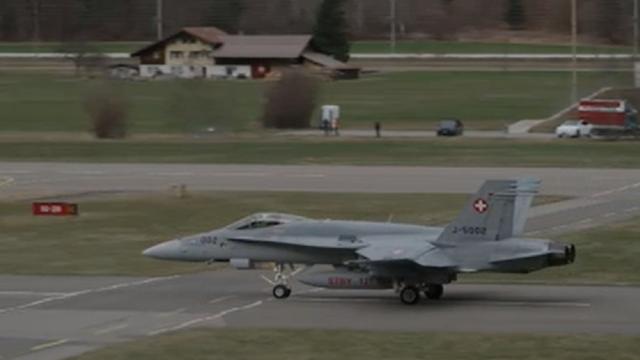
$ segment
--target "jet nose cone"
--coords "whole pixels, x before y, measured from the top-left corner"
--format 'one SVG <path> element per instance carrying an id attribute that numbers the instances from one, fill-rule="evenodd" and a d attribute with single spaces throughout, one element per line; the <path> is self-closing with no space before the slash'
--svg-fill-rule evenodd
<path id="1" fill-rule="evenodd" d="M 159 259 L 172 259 L 178 257 L 180 254 L 180 241 L 176 240 L 171 240 L 151 247 L 144 250 L 142 253 L 144 256 Z"/>

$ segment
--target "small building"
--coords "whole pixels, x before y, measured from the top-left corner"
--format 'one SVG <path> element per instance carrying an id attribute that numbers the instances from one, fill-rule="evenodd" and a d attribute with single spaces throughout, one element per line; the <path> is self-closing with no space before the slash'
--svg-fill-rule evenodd
<path id="1" fill-rule="evenodd" d="M 216 27 L 187 27 L 164 39 L 149 45 L 133 53 L 132 57 L 140 58 L 140 76 L 147 78 L 166 76 L 186 78 L 254 78 L 276 77 L 286 68 L 298 66 L 336 78 L 358 78 L 360 68 L 350 66 L 318 52 L 313 49 L 310 35 L 229 35 Z"/>

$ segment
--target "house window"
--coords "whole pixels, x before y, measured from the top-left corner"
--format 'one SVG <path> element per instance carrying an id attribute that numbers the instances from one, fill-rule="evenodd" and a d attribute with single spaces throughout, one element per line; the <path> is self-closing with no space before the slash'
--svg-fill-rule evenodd
<path id="1" fill-rule="evenodd" d="M 170 58 L 173 59 L 183 59 L 184 57 L 184 53 L 181 51 L 171 51 L 170 54 Z"/>
<path id="2" fill-rule="evenodd" d="M 193 51 L 189 53 L 189 58 L 192 59 L 199 59 L 202 55 L 200 51 Z"/>

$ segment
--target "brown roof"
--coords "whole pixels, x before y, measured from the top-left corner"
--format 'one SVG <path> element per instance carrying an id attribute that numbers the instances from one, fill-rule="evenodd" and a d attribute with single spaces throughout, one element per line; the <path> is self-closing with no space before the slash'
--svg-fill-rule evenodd
<path id="1" fill-rule="evenodd" d="M 223 45 L 211 55 L 215 58 L 269 58 L 273 59 L 277 58 L 292 59 L 299 58 L 308 47 L 311 40 L 311 35 L 227 35 L 222 37 Z"/>
<path id="2" fill-rule="evenodd" d="M 304 52 L 302 56 L 307 60 L 314 63 L 330 69 L 336 70 L 359 69 L 358 67 L 352 66 L 338 60 L 337 60 L 330 56 L 325 54 L 309 51 Z"/>
<path id="3" fill-rule="evenodd" d="M 222 37 L 227 34 L 221 29 L 214 27 L 185 27 L 179 31 L 159 41 L 153 43 L 131 54 L 131 56 L 136 57 L 141 55 L 146 52 L 161 46 L 179 36 L 185 34 L 187 34 L 197 38 L 204 42 L 214 45 L 222 43 Z"/>
<path id="4" fill-rule="evenodd" d="M 219 44 L 223 42 L 221 37 L 227 35 L 227 33 L 220 29 L 215 27 L 186 27 L 181 30 L 184 32 L 198 38 L 203 41 L 212 44 Z"/>

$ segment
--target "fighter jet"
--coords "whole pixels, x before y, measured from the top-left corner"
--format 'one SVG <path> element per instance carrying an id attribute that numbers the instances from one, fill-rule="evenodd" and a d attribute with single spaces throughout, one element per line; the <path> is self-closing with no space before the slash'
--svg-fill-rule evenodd
<path id="1" fill-rule="evenodd" d="M 407 224 L 334 220 L 320 220 L 285 214 L 265 213 L 253 215 L 219 229 L 162 243 L 145 250 L 143 255 L 157 259 L 198 262 L 228 262 L 237 269 L 253 269 L 257 263 L 275 263 L 273 286 L 273 297 L 283 300 L 291 295 L 291 275 L 301 269 L 307 268 L 296 276 L 297 280 L 310 286 L 343 289 L 395 289 L 402 303 L 410 305 L 418 303 L 422 294 L 429 299 L 439 299 L 443 294 L 443 286 L 457 280 L 459 274 L 480 272 L 527 273 L 548 267 L 573 263 L 576 256 L 575 246 L 542 239 L 524 238 L 523 233 L 528 210 L 540 184 L 536 179 L 486 181 L 478 192 L 471 196 L 457 218 L 443 228 Z M 329 270 L 313 271 L 313 265 L 330 265 Z"/>

